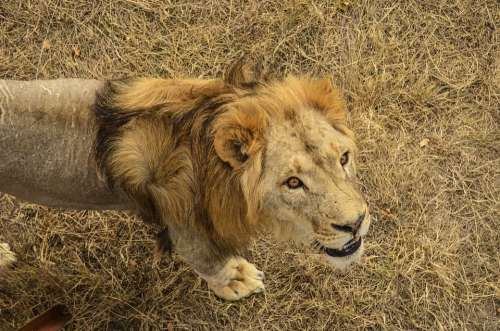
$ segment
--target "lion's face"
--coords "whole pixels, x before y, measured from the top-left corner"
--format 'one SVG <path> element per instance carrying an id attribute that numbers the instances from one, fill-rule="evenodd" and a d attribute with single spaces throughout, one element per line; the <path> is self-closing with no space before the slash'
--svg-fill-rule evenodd
<path id="1" fill-rule="evenodd" d="M 344 268 L 361 257 L 363 250 L 363 238 L 368 231 L 370 220 L 366 203 L 356 186 L 356 173 L 355 164 L 356 146 L 348 130 L 342 132 L 335 128 L 320 114 L 314 110 L 304 109 L 292 118 L 270 124 L 265 134 L 266 146 L 263 150 L 258 191 L 261 198 L 260 205 L 260 217 L 269 219 L 274 226 L 277 236 L 283 239 L 291 239 L 313 245 L 324 253 L 335 267 Z"/>
<path id="2" fill-rule="evenodd" d="M 300 241 L 312 245 L 323 253 L 335 267 L 344 268 L 361 257 L 363 250 L 363 238 L 368 231 L 370 220 L 367 205 L 357 187 L 355 164 L 356 147 L 352 133 L 346 126 L 346 111 L 342 96 L 327 80 L 296 79 L 292 77 L 274 85 L 264 86 L 254 94 L 233 103 L 230 111 L 220 118 L 216 128 L 215 146 L 220 158 L 230 164 L 241 177 L 241 185 L 246 201 L 249 219 L 272 225 L 275 233 L 280 239 Z"/>
<path id="3" fill-rule="evenodd" d="M 356 146 L 350 136 L 335 129 L 320 115 L 311 110 L 303 110 L 298 116 L 283 123 L 273 123 L 268 130 L 266 138 L 267 144 L 265 151 L 262 173 L 263 208 L 262 212 L 276 224 L 279 236 L 287 235 L 293 239 L 312 244 L 325 253 L 332 264 L 341 269 L 360 258 L 363 250 L 362 237 L 366 235 L 370 221 L 367 206 L 355 183 L 355 170 L 354 157 L 356 153 Z"/>

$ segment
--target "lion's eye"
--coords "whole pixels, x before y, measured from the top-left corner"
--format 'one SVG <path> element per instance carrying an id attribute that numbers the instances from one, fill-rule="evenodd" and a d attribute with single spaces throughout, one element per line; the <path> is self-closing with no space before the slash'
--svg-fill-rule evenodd
<path id="1" fill-rule="evenodd" d="M 349 159 L 349 154 L 350 153 L 346 152 L 341 156 L 340 161 L 341 165 L 344 166 L 348 163 Z"/>
<path id="2" fill-rule="evenodd" d="M 304 185 L 302 181 L 299 178 L 295 177 L 291 177 L 286 181 L 286 185 L 291 189 L 297 189 L 303 186 Z"/>

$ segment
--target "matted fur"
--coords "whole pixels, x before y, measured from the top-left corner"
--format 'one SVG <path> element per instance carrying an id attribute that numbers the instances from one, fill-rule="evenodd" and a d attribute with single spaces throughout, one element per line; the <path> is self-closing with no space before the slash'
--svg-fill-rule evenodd
<path id="1" fill-rule="evenodd" d="M 271 119 L 293 120 L 303 108 L 313 108 L 325 116 L 330 123 L 342 132 L 351 134 L 345 126 L 345 105 L 342 97 L 327 79 L 319 80 L 294 77 L 268 82 L 259 79 L 260 74 L 246 74 L 242 65 L 236 64 L 226 76 L 226 80 L 183 80 L 137 79 L 109 81 L 104 89 L 99 92 L 95 109 L 99 127 L 95 147 L 97 163 L 110 186 L 119 185 L 136 204 L 145 219 L 165 226 L 176 223 L 207 235 L 218 253 L 226 256 L 246 246 L 250 238 L 266 225 L 257 217 L 262 197 L 257 188 L 265 161 L 263 152 L 266 146 L 264 133 Z"/>

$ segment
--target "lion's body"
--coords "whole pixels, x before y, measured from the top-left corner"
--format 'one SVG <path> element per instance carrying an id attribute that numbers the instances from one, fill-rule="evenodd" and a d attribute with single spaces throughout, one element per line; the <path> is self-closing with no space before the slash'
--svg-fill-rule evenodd
<path id="1" fill-rule="evenodd" d="M 149 220 L 171 226 L 192 227 L 192 231 L 205 233 L 220 253 L 228 249 L 246 246 L 251 228 L 246 226 L 245 204 L 235 202 L 243 198 L 237 176 L 232 175 L 231 169 L 217 157 L 213 148 L 211 131 L 214 120 L 224 111 L 220 106 L 226 102 L 225 98 L 234 98 L 221 81 L 147 80 L 110 82 L 98 97 L 97 112 L 99 127 L 97 149 L 97 159 L 104 175 L 112 185 L 123 188 L 137 204 L 142 215 Z"/>
<path id="2" fill-rule="evenodd" d="M 49 81 L 0 81 L 0 192 L 8 193 L 27 201 L 60 208 L 97 209 L 123 209 L 128 207 L 123 196 L 111 193 L 97 176 L 97 169 L 91 153 L 96 130 L 95 119 L 92 108 L 96 91 L 103 86 L 102 82 L 94 80 L 65 79 Z"/>
<path id="3" fill-rule="evenodd" d="M 318 239 L 330 256 L 348 256 L 358 249 L 370 222 L 363 222 L 367 211 L 365 203 L 353 183 L 355 170 L 353 161 L 341 163 L 340 158 L 356 152 L 351 132 L 345 126 L 345 105 L 339 92 L 326 80 L 301 79 L 292 77 L 274 82 L 261 82 L 258 77 L 247 77 L 240 65 L 231 70 L 225 80 L 180 80 L 138 79 L 111 81 L 99 86 L 93 114 L 89 115 L 90 103 L 79 116 L 78 128 L 65 128 L 57 134 L 46 138 L 58 160 L 66 160 L 62 163 L 55 163 L 54 170 L 44 173 L 61 193 L 63 185 L 81 185 L 77 194 L 87 199 L 88 188 L 99 188 L 94 193 L 108 205 L 113 201 L 125 206 L 131 202 L 147 222 L 153 222 L 167 228 L 176 251 L 185 258 L 219 295 L 228 299 L 236 299 L 263 290 L 262 273 L 238 255 L 258 233 L 268 230 L 304 240 Z M 14 175 L 8 185 L 0 188 L 31 185 L 44 187 L 39 180 L 22 182 Z M 344 265 L 358 259 L 363 249 L 345 258 L 334 258 L 334 264 Z M 39 154 L 28 161 L 35 164 L 52 157 Z M 63 173 L 68 166 L 69 174 L 61 179 L 51 179 L 56 173 Z M 84 163 L 84 171 L 74 171 L 74 162 Z M 60 125 L 56 116 L 44 116 L 47 121 Z M 39 147 L 23 146 L 23 153 L 31 153 Z M 356 241 L 356 248 L 348 252 L 343 249 Z M 10 128 L 7 135 L 13 145 L 12 134 L 16 128 Z M 51 131 L 48 123 L 36 132 Z M 78 141 L 75 148 L 68 148 L 68 142 Z M 3 167 L 3 173 L 16 170 Z M 23 126 L 24 131 L 31 132 L 29 126 Z M 94 152 L 89 151 L 94 139 Z M 24 140 L 34 144 L 34 138 Z M 12 189 L 6 193 L 18 193 Z"/>

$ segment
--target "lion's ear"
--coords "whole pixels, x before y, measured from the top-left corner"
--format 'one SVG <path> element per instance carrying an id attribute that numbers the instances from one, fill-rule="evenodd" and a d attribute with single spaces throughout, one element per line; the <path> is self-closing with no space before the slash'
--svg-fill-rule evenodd
<path id="1" fill-rule="evenodd" d="M 333 84 L 330 78 L 326 77 L 322 79 L 304 81 L 304 89 L 307 101 L 312 107 L 324 115 L 328 121 L 333 126 L 342 125 L 346 125 L 347 110 L 346 103 L 341 91 Z"/>
<path id="2" fill-rule="evenodd" d="M 239 169 L 249 160 L 261 150 L 263 146 L 263 135 L 264 127 L 266 122 L 265 117 L 262 113 L 257 111 L 250 114 L 242 110 L 235 109 L 227 112 L 218 118 L 214 126 L 214 147 L 217 154 L 221 160 L 230 164 L 233 169 Z"/>
<path id="3" fill-rule="evenodd" d="M 267 80 L 267 74 L 264 68 L 262 58 L 250 59 L 247 56 L 243 56 L 231 65 L 224 75 L 224 81 L 229 85 L 240 88 L 251 88 L 255 87 L 258 83 Z"/>

